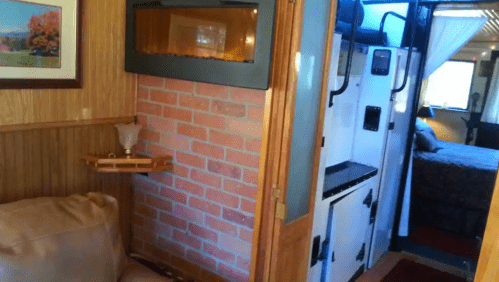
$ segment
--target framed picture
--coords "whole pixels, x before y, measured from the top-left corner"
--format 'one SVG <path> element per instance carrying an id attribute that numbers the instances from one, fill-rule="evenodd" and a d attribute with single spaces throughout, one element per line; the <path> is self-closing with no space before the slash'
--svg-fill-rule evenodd
<path id="1" fill-rule="evenodd" d="M 82 88 L 81 69 L 81 37 L 82 15 L 81 0 L 31 0 L 27 1 L 15 0 L 0 0 L 0 89 L 25 88 Z"/>

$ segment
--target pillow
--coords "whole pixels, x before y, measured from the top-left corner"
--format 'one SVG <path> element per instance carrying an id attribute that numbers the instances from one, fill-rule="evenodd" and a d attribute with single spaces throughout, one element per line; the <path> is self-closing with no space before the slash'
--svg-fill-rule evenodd
<path id="1" fill-rule="evenodd" d="M 443 148 L 439 146 L 437 138 L 429 131 L 416 131 L 416 136 L 417 136 L 416 140 L 416 144 L 419 150 L 421 150 L 431 152 L 436 152 L 441 149 Z"/>
<path id="2" fill-rule="evenodd" d="M 85 196 L 75 195 L 65 198 L 58 197 L 29 199 L 7 204 L 0 205 L 0 281 L 41 281 L 45 282 L 58 281 L 103 281 L 116 282 L 119 277 L 126 262 L 124 250 L 119 232 L 118 221 L 118 203 L 113 197 L 98 193 L 89 193 Z"/>
<path id="3" fill-rule="evenodd" d="M 427 131 L 431 133 L 435 138 L 436 140 L 437 138 L 437 137 L 432 127 L 427 123 L 418 117 L 416 120 L 416 132 Z"/>

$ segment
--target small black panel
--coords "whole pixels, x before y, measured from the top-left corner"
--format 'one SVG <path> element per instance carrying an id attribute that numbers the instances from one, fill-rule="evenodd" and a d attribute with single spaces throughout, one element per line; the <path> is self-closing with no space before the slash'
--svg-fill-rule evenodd
<path id="1" fill-rule="evenodd" d="M 366 106 L 366 108 L 364 120 L 364 124 L 363 128 L 366 130 L 374 131 L 378 131 L 380 119 L 381 109 L 380 107 L 368 106 Z"/>
<path id="2" fill-rule="evenodd" d="M 373 54 L 373 59 L 371 73 L 374 75 L 382 75 L 384 76 L 388 75 L 389 71 L 391 56 L 391 52 L 390 50 L 386 50 L 378 49 L 380 50 L 375 50 Z"/>
<path id="3" fill-rule="evenodd" d="M 312 252 L 311 263 L 311 267 L 313 267 L 316 263 L 317 265 L 318 260 L 320 244 L 320 235 L 315 237 L 314 236 L 313 243 Z"/>

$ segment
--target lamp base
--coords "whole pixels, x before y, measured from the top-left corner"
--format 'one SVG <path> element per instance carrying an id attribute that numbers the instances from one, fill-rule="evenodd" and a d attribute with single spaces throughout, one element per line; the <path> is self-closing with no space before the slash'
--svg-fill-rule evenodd
<path id="1" fill-rule="evenodd" d="M 130 158 L 135 155 L 132 149 L 127 149 L 126 148 L 125 153 L 126 158 Z"/>

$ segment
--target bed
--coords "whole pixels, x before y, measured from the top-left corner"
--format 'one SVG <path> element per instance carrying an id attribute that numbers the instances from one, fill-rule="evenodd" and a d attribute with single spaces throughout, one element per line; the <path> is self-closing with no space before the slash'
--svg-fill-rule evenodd
<path id="1" fill-rule="evenodd" d="M 436 227 L 470 237 L 483 236 L 494 185 L 496 173 L 499 161 L 499 151 L 490 149 L 447 142 L 438 140 L 438 145 L 441 149 L 436 152 L 431 152 L 420 150 L 415 150 L 413 161 L 411 218 L 411 222 L 419 226 L 424 225 Z"/>

